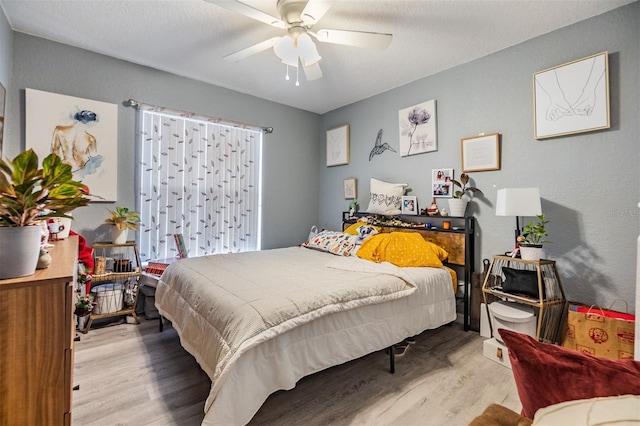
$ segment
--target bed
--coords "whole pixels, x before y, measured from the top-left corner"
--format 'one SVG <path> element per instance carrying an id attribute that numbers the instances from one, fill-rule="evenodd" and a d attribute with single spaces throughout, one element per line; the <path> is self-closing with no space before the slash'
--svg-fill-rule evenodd
<path id="1" fill-rule="evenodd" d="M 204 409 L 204 425 L 247 424 L 272 392 L 292 389 L 300 378 L 316 372 L 391 346 L 406 338 L 456 320 L 456 306 L 451 271 L 443 267 L 397 267 L 386 262 L 376 263 L 353 256 L 340 256 L 299 246 L 255 252 L 206 256 L 173 262 L 163 274 L 156 291 L 156 305 L 163 316 L 172 322 L 185 349 L 193 355 L 213 382 Z M 444 249 L 458 251 L 455 245 Z"/>

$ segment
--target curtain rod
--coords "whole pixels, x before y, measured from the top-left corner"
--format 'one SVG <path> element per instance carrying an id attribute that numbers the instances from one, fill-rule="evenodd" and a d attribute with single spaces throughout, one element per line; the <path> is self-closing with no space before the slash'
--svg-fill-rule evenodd
<path id="1" fill-rule="evenodd" d="M 200 116 L 199 114 L 182 110 L 166 107 L 154 105 L 137 101 L 133 99 L 130 99 L 126 101 L 125 100 L 124 105 L 129 107 L 138 108 L 141 106 L 144 106 L 156 111 L 169 110 L 177 112 L 183 115 L 190 116 Z M 221 123 L 226 123 L 237 126 L 237 127 L 246 128 L 247 126 L 260 128 L 265 134 L 271 134 L 273 131 L 273 127 L 266 127 L 250 125 L 245 123 L 241 123 L 236 121 L 219 118 L 215 117 L 210 117 L 216 122 Z"/>

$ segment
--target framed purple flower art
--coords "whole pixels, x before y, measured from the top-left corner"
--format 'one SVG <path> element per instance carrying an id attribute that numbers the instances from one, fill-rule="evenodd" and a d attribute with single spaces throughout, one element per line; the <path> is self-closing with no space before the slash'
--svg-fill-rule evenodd
<path id="1" fill-rule="evenodd" d="M 435 151 L 437 150 L 436 101 L 432 100 L 399 110 L 399 128 L 400 156 L 406 156 Z"/>

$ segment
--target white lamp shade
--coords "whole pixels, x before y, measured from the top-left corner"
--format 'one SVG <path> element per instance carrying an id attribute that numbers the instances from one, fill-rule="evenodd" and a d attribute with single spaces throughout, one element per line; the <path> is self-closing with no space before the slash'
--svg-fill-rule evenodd
<path id="1" fill-rule="evenodd" d="M 497 191 L 496 212 L 496 216 L 536 216 L 542 213 L 541 206 L 539 188 L 505 188 Z"/>

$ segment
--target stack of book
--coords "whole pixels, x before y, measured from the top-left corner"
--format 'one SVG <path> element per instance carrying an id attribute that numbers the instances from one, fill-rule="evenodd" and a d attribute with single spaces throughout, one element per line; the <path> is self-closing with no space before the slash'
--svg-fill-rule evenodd
<path id="1" fill-rule="evenodd" d="M 159 261 L 148 262 L 147 267 L 146 265 L 145 271 L 146 273 L 155 275 L 160 276 L 163 274 L 167 267 L 171 262 L 170 260 L 157 260 Z"/>

